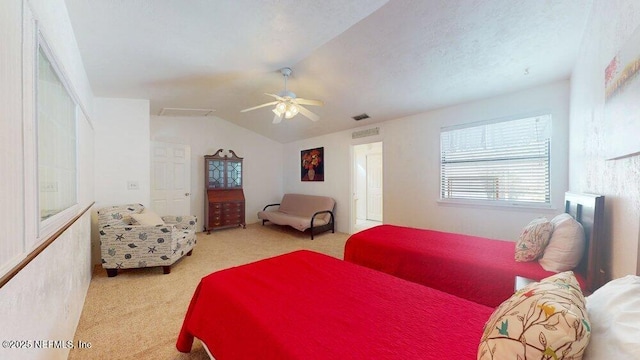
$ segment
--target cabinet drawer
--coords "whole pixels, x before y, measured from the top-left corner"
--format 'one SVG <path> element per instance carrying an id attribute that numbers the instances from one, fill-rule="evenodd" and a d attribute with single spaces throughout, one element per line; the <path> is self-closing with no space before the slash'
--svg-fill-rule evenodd
<path id="1" fill-rule="evenodd" d="M 223 209 L 227 209 L 238 208 L 242 206 L 243 204 L 240 202 L 226 202 L 228 203 L 223 203 Z"/>
<path id="2" fill-rule="evenodd" d="M 237 208 L 233 208 L 223 209 L 222 213 L 223 212 L 225 214 L 233 214 L 240 213 L 242 210 L 242 208 L 238 207 Z"/>
<path id="3" fill-rule="evenodd" d="M 239 213 L 234 213 L 232 214 L 225 214 L 225 216 L 223 217 L 225 221 L 229 220 L 229 221 L 233 220 L 234 221 L 239 221 L 241 218 L 241 214 Z"/>
<path id="4" fill-rule="evenodd" d="M 223 203 L 209 203 L 209 207 L 210 211 L 219 210 L 221 210 L 223 206 Z"/>
<path id="5" fill-rule="evenodd" d="M 244 201 L 236 199 L 232 199 L 216 198 L 211 198 L 210 196 L 209 201 L 206 205 L 207 214 L 207 227 L 211 229 L 229 227 L 244 224 L 245 220 L 245 205 Z M 215 191 L 210 193 L 211 194 L 215 195 Z"/>

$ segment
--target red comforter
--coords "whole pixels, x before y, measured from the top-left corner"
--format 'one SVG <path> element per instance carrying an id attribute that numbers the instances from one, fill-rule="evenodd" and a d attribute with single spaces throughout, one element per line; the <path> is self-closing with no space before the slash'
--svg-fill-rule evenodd
<path id="1" fill-rule="evenodd" d="M 352 235 L 345 244 L 344 260 L 385 272 L 389 274 L 495 308 L 514 293 L 515 276 L 522 276 L 536 281 L 554 274 L 543 269 L 537 261 L 523 263 L 514 261 L 515 243 L 466 235 L 390 225 L 381 225 Z M 576 273 L 579 283 L 584 286 L 583 277 Z"/>
<path id="2" fill-rule="evenodd" d="M 324 255 L 307 251 L 298 251 L 292 253 L 213 273 L 202 279 L 194 294 L 177 341 L 178 350 L 189 353 L 195 336 L 204 342 L 217 360 L 240 359 L 475 359 L 482 328 L 493 309 L 426 287 Z"/>

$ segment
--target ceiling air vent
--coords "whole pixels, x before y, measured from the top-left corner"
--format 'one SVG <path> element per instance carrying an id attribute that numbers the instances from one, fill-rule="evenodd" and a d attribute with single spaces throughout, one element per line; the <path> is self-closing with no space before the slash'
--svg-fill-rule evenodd
<path id="1" fill-rule="evenodd" d="M 358 115 L 351 117 L 356 121 L 358 121 L 369 118 L 369 116 L 365 113 Z"/>
<path id="2" fill-rule="evenodd" d="M 181 108 L 162 108 L 158 116 L 173 116 L 177 117 L 184 116 L 209 116 L 216 110 L 212 109 L 203 109 Z"/>

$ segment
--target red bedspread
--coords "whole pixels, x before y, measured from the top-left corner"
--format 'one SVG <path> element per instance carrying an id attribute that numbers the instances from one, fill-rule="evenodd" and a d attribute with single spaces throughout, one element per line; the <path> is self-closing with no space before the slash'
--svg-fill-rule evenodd
<path id="1" fill-rule="evenodd" d="M 537 261 L 522 263 L 514 261 L 515 243 L 511 242 L 458 234 L 390 225 L 381 225 L 352 235 L 345 244 L 344 260 L 388 273 L 401 278 L 447 292 L 454 295 L 495 308 L 514 293 L 515 276 L 521 276 L 535 280 L 540 280 L 555 273 L 543 269 Z M 577 273 L 579 282 L 584 286 L 584 279 Z"/>
<path id="2" fill-rule="evenodd" d="M 458 359 L 475 359 L 483 325 L 492 313 L 491 308 L 385 274 L 324 255 L 307 251 L 298 251 L 292 253 L 213 273 L 202 279 L 192 299 L 177 341 L 178 350 L 189 353 L 195 336 L 204 342 L 217 360 L 238 359 Z"/>

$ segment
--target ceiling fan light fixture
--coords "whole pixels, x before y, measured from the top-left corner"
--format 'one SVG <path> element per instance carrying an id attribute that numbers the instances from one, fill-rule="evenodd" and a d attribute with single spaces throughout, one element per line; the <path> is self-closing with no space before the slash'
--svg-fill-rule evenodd
<path id="1" fill-rule="evenodd" d="M 287 104 L 284 102 L 279 102 L 276 106 L 276 108 L 275 108 L 279 113 L 283 113 L 286 112 L 287 108 Z"/>
<path id="2" fill-rule="evenodd" d="M 281 123 L 282 118 L 290 119 L 294 117 L 299 113 L 313 121 L 318 121 L 319 117 L 301 105 L 324 106 L 323 102 L 319 100 L 314 100 L 299 98 L 298 99 L 294 93 L 287 90 L 287 79 L 291 74 L 291 68 L 282 68 L 281 72 L 284 78 L 284 90 L 278 95 L 267 93 L 264 94 L 275 98 L 277 100 L 249 108 L 241 110 L 241 112 L 245 112 L 254 110 L 268 106 L 275 105 L 272 111 L 275 115 L 273 122 L 275 124 Z"/>
<path id="3" fill-rule="evenodd" d="M 288 110 L 292 115 L 292 117 L 298 114 L 299 111 L 296 105 L 295 107 L 295 104 L 290 104 Z"/>
<path id="4" fill-rule="evenodd" d="M 276 105 L 276 107 L 271 111 L 278 116 L 282 116 L 284 113 L 284 118 L 289 119 L 295 117 L 299 112 L 299 110 L 296 105 L 292 103 L 281 102 Z"/>

